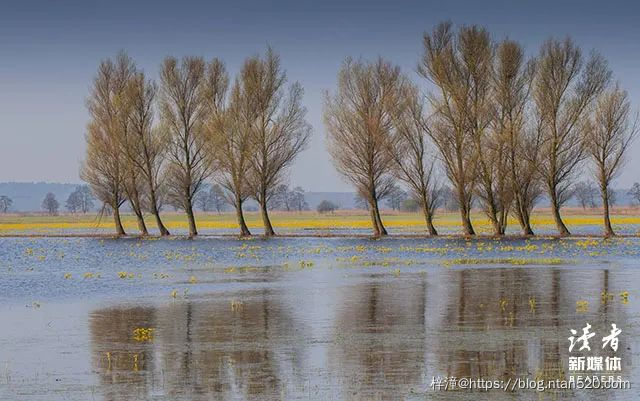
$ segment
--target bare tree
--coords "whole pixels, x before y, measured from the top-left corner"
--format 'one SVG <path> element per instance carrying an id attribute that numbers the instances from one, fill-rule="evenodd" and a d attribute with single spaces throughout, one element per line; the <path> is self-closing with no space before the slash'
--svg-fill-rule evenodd
<path id="1" fill-rule="evenodd" d="M 466 114 L 473 108 L 472 86 L 474 66 L 469 64 L 476 58 L 473 53 L 476 40 L 471 40 L 473 35 L 483 36 L 475 27 L 461 28 L 457 36 L 452 32 L 452 23 L 446 22 L 438 25 L 431 34 L 425 33 L 423 39 L 424 51 L 418 70 L 420 74 L 434 84 L 437 89 L 428 96 L 433 109 L 432 127 L 428 132 L 439 151 L 444 169 L 457 196 L 464 233 L 469 236 L 475 234 L 470 217 L 473 193 L 478 176 L 476 144 L 473 131 L 470 127 L 470 122 L 474 117 Z"/>
<path id="2" fill-rule="evenodd" d="M 6 195 L 2 195 L 1 197 L 0 195 L 0 212 L 5 213 L 8 211 L 13 203 L 12 199 Z"/>
<path id="3" fill-rule="evenodd" d="M 250 154 L 252 150 L 251 132 L 255 118 L 254 101 L 251 92 L 248 66 L 248 60 L 245 64 L 240 74 L 235 80 L 226 106 L 220 112 L 213 115 L 207 126 L 208 137 L 210 141 L 209 148 L 216 162 L 218 170 L 218 180 L 226 192 L 227 199 L 234 207 L 236 211 L 236 217 L 241 236 L 247 236 L 251 235 L 246 223 L 243 212 L 243 204 L 251 195 L 248 179 L 248 173 L 250 166 Z M 219 74 L 221 80 L 226 74 L 221 64 Z"/>
<path id="4" fill-rule="evenodd" d="M 205 181 L 211 175 L 212 165 L 206 146 L 206 135 L 204 131 L 205 122 L 210 118 L 211 106 L 217 106 L 225 88 L 215 88 L 208 85 L 220 82 L 208 79 L 206 62 L 200 57 L 186 57 L 179 61 L 169 56 L 163 62 L 160 73 L 161 85 L 160 108 L 162 125 L 169 137 L 167 168 L 165 178 L 171 203 L 185 211 L 188 219 L 190 238 L 198 234 L 193 209 L 193 200 Z"/>
<path id="5" fill-rule="evenodd" d="M 132 126 L 130 115 L 132 110 L 131 103 L 128 98 L 128 89 L 131 81 L 136 73 L 136 68 L 132 59 L 125 52 L 121 52 L 116 56 L 115 67 L 116 79 L 118 83 L 118 87 L 114 94 L 114 133 L 117 141 L 121 148 L 120 151 L 123 156 L 122 161 L 124 189 L 127 198 L 136 218 L 139 230 L 142 235 L 148 235 L 148 231 L 144 220 L 143 211 L 143 188 L 139 170 L 132 161 L 130 154 L 134 152 L 132 145 L 137 138 L 133 138 Z"/>
<path id="6" fill-rule="evenodd" d="M 311 126 L 305 121 L 306 110 L 302 105 L 303 88 L 298 82 L 285 89 L 286 73 L 281 69 L 279 57 L 269 47 L 264 58 L 257 56 L 247 60 L 243 69 L 243 79 L 246 75 L 245 85 L 248 95 L 252 97 L 251 112 L 254 118 L 251 131 L 251 173 L 249 177 L 251 192 L 259 203 L 266 237 L 275 234 L 268 215 L 268 203 L 275 190 L 284 177 L 284 173 L 301 151 L 306 147 L 311 133 Z"/>
<path id="7" fill-rule="evenodd" d="M 402 204 L 407 198 L 407 193 L 403 189 L 396 185 L 393 185 L 391 189 L 385 198 L 387 205 L 391 207 L 395 211 L 401 209 Z"/>
<path id="8" fill-rule="evenodd" d="M 154 111 L 154 104 L 157 88 L 154 82 L 146 78 L 144 72 L 136 72 L 130 80 L 127 89 L 127 102 L 129 109 L 129 129 L 128 133 L 121 142 L 123 153 L 126 157 L 129 164 L 135 172 L 135 181 L 137 185 L 132 189 L 138 196 L 138 208 L 141 215 L 142 209 L 142 202 L 139 195 L 140 190 L 145 196 L 145 205 L 154 217 L 161 236 L 170 235 L 168 230 L 163 223 L 160 214 L 161 197 L 162 192 L 161 183 L 163 164 L 168 143 L 166 133 L 159 129 L 154 129 L 153 125 Z"/>
<path id="9" fill-rule="evenodd" d="M 636 182 L 635 182 L 632 187 L 627 193 L 628 195 L 632 197 L 632 200 L 636 203 L 640 204 L 640 183 Z"/>
<path id="10" fill-rule="evenodd" d="M 627 92 L 622 90 L 616 85 L 613 89 L 605 92 L 599 98 L 595 108 L 595 112 L 588 131 L 587 142 L 588 151 L 595 166 L 595 174 L 600 190 L 602 199 L 605 236 L 614 236 L 615 234 L 611 225 L 609 207 L 611 203 L 610 197 L 612 193 L 611 183 L 619 174 L 624 163 L 626 154 L 638 132 L 638 116 L 630 125 L 630 104 Z"/>
<path id="11" fill-rule="evenodd" d="M 327 94 L 324 115 L 327 131 L 328 148 L 337 169 L 356 189 L 357 194 L 366 200 L 369 206 L 374 235 L 379 236 L 388 234 L 382 222 L 378 205 L 379 200 L 387 195 L 393 184 L 394 179 L 392 171 L 394 161 L 389 150 L 394 128 L 392 113 L 398 108 L 406 81 L 399 68 L 380 58 L 375 62 L 354 61 L 347 59 L 339 72 L 337 93 L 332 96 Z"/>
<path id="12" fill-rule="evenodd" d="M 403 97 L 405 102 L 398 111 L 399 115 L 394 115 L 395 134 L 393 139 L 390 143 L 390 150 L 394 163 L 394 174 L 401 180 L 406 183 L 413 199 L 417 200 L 423 212 L 428 231 L 432 235 L 439 235 L 433 223 L 434 215 L 439 203 L 440 188 L 434 175 L 435 158 L 428 153 L 427 138 L 428 125 L 424 115 L 424 106 L 419 96 L 417 88 L 412 85 L 406 85 Z"/>
<path id="13" fill-rule="evenodd" d="M 495 143 L 504 147 L 498 170 L 502 179 L 500 192 L 508 190 L 508 194 L 503 194 L 501 198 L 509 198 L 512 203 L 512 212 L 518 220 L 524 235 L 533 235 L 530 220 L 532 209 L 542 193 L 541 185 L 536 167 L 538 156 L 538 145 L 534 142 L 535 138 L 530 135 L 531 130 L 527 126 L 528 108 L 535 68 L 535 60 L 526 61 L 522 47 L 516 42 L 506 39 L 498 45 L 496 53 L 496 67 L 494 75 L 494 94 L 496 105 L 496 115 L 494 126 Z"/>
<path id="14" fill-rule="evenodd" d="M 609 82 L 611 74 L 604 59 L 594 52 L 585 63 L 580 49 L 569 37 L 563 41 L 552 39 L 545 42 L 540 50 L 534 87 L 534 97 L 536 109 L 540 122 L 538 133 L 540 148 L 540 157 L 536 164 L 544 182 L 550 200 L 552 212 L 559 234 L 564 236 L 570 234 L 560 215 L 560 209 L 571 196 L 571 184 L 574 179 L 574 174 L 586 157 L 585 146 L 585 121 L 590 107 Z"/>
<path id="15" fill-rule="evenodd" d="M 47 193 L 42 203 L 42 207 L 48 214 L 53 215 L 57 215 L 59 207 L 59 203 L 53 193 L 49 192 L 50 193 Z"/>
<path id="16" fill-rule="evenodd" d="M 575 197 L 581 205 L 583 209 L 596 207 L 595 197 L 597 193 L 596 189 L 592 183 L 583 181 L 576 184 L 573 189 L 573 193 Z"/>
<path id="17" fill-rule="evenodd" d="M 80 171 L 81 178 L 88 183 L 94 195 L 113 212 L 114 221 L 117 235 L 126 235 L 121 222 L 119 209 L 126 200 L 125 191 L 125 161 L 119 145 L 119 122 L 122 112 L 122 96 L 128 76 L 122 73 L 127 71 L 126 55 L 122 53 L 117 56 L 116 62 L 108 59 L 101 62 L 87 101 L 87 106 L 90 117 L 86 137 L 87 145 L 86 156 Z"/>

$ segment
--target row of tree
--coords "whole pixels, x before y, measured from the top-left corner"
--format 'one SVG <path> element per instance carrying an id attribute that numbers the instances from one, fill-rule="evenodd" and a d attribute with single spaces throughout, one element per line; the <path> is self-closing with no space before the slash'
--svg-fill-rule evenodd
<path id="1" fill-rule="evenodd" d="M 470 215 L 473 202 L 478 201 L 491 223 L 495 235 L 504 235 L 509 214 L 516 216 L 524 235 L 532 235 L 531 212 L 538 199 L 546 192 L 559 235 L 570 235 L 559 211 L 571 196 L 576 177 L 588 163 L 600 190 L 604 212 L 605 235 L 614 235 L 609 216 L 611 183 L 620 171 L 627 151 L 637 132 L 637 120 L 632 119 L 628 94 L 612 81 L 611 72 L 602 56 L 593 51 L 587 57 L 569 37 L 563 40 L 549 39 L 541 47 L 536 57 L 527 59 L 521 44 L 509 39 L 496 42 L 485 28 L 478 26 L 462 26 L 456 30 L 450 22 L 444 22 L 423 37 L 423 51 L 417 71 L 430 85 L 427 96 L 423 96 L 417 86 L 393 64 L 380 58 L 374 62 L 347 60 L 339 71 L 337 91 L 326 96 L 325 119 L 330 153 L 337 169 L 368 203 L 374 234 L 386 235 L 377 202 L 388 196 L 397 180 L 401 180 L 421 205 L 429 233 L 436 235 L 433 218 L 442 189 L 435 172 L 443 170 L 456 197 L 465 235 L 475 235 Z"/>
<path id="2" fill-rule="evenodd" d="M 311 130 L 305 119 L 306 111 L 301 102 L 304 89 L 297 82 L 289 85 L 278 56 L 269 48 L 265 55 L 248 57 L 232 82 L 223 62 L 216 58 L 208 62 L 199 57 L 186 57 L 180 60 L 168 56 L 161 65 L 159 86 L 144 74 L 126 54 L 120 52 L 114 60 L 108 59 L 101 62 L 87 102 L 90 118 L 86 134 L 87 152 L 80 175 L 90 186 L 95 196 L 112 211 L 118 236 L 125 234 L 120 217 L 120 208 L 127 200 L 136 216 L 141 235 L 148 234 L 142 213 L 147 212 L 153 214 L 161 236 L 170 234 L 161 219 L 160 211 L 164 201 L 184 211 L 188 220 L 190 237 L 198 234 L 193 209 L 206 181 L 213 178 L 221 186 L 224 197 L 235 208 L 241 235 L 251 235 L 244 219 L 242 205 L 249 198 L 255 199 L 260 208 L 266 235 L 275 234 L 267 211 L 285 178 L 286 170 L 308 142 Z"/>

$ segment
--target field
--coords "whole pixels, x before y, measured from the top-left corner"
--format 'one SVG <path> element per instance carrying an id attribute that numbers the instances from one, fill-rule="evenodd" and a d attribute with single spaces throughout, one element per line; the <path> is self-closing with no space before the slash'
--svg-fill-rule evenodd
<path id="1" fill-rule="evenodd" d="M 56 216 L 48 216 L 39 214 L 21 215 L 0 215 L 0 235 L 32 234 L 36 235 L 111 234 L 115 230 L 111 216 L 104 216 L 100 219 L 94 214 L 67 214 Z M 333 214 L 320 214 L 313 212 L 272 212 L 272 222 L 277 232 L 284 234 L 326 235 L 331 234 L 368 234 L 370 230 L 370 222 L 368 214 L 363 211 L 340 211 Z M 602 218 L 597 210 L 568 209 L 562 212 L 565 222 L 574 234 L 595 235 L 601 232 Z M 234 213 L 201 213 L 196 216 L 199 233 L 209 235 L 234 234 L 238 231 Z M 413 213 L 384 212 L 382 220 L 392 234 L 421 234 L 425 232 L 424 220 L 420 214 Z M 631 235 L 640 233 L 640 209 L 628 208 L 613 209 L 612 222 L 615 230 L 622 234 Z M 459 214 L 454 212 L 443 212 L 437 215 L 434 223 L 440 232 L 446 234 L 456 234 L 460 232 L 460 221 Z M 547 235 L 555 233 L 554 221 L 548 210 L 539 210 L 534 213 L 532 220 L 534 232 Z M 173 234 L 186 234 L 188 228 L 186 219 L 183 214 L 167 212 L 163 216 L 165 224 Z M 491 227 L 486 217 L 479 212 L 475 212 L 472 217 L 477 233 L 486 234 L 491 233 Z M 254 233 L 262 233 L 262 221 L 258 212 L 250 212 L 245 214 L 248 226 Z M 133 215 L 123 214 L 123 223 L 126 231 L 131 234 L 137 233 L 137 224 Z M 508 232 L 514 234 L 519 232 L 517 221 L 510 217 Z M 152 217 L 146 216 L 146 223 L 151 232 L 156 232 Z"/>

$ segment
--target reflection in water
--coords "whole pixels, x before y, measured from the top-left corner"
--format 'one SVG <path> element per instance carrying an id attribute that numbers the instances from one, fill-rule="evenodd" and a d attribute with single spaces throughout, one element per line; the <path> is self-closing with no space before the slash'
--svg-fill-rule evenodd
<path id="1" fill-rule="evenodd" d="M 600 338 L 609 332 L 611 322 L 624 329 L 617 355 L 623 359 L 623 378 L 632 379 L 636 376 L 632 352 L 638 328 L 632 323 L 631 306 L 614 301 L 604 302 L 601 294 L 616 292 L 629 285 L 628 278 L 613 271 L 592 270 L 526 269 L 444 269 L 400 276 L 364 274 L 355 279 L 341 281 L 323 280 L 212 296 L 149 307 L 114 307 L 92 312 L 90 322 L 93 362 L 99 378 L 99 392 L 105 400 L 169 399 L 174 400 L 247 399 L 390 400 L 436 396 L 428 387 L 433 375 L 507 380 L 516 377 L 550 380 L 567 377 L 569 328 L 580 330 L 588 321 L 597 333 L 592 342 L 593 355 L 614 355 L 600 348 Z M 569 398 L 594 399 L 631 397 L 631 393 L 594 390 L 537 394 L 532 390 L 515 393 L 492 392 L 492 399 Z M 133 331 L 140 327 L 155 328 L 153 341 L 135 341 Z M 475 399 L 473 392 L 450 392 L 439 397 Z M 576 301 L 588 301 L 588 311 L 576 313 Z"/>

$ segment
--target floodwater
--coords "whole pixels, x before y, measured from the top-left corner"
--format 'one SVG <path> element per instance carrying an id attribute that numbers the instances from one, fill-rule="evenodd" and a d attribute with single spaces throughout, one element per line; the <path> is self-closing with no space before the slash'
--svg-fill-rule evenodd
<path id="1" fill-rule="evenodd" d="M 640 239 L 546 239 L 525 240 L 403 239 L 295 238 L 240 240 L 217 238 L 187 240 L 0 238 L 0 400 L 392 400 L 637 399 L 640 382 L 640 302 Z M 569 356 L 620 357 L 622 370 L 608 374 L 630 381 L 631 389 L 511 390 L 472 391 L 431 387 L 434 378 L 562 380 L 570 378 Z M 596 335 L 589 340 L 591 351 L 569 351 L 571 328 L 580 335 L 587 322 Z M 621 330 L 617 352 L 602 346 L 601 338 L 610 334 L 612 322 Z"/>

